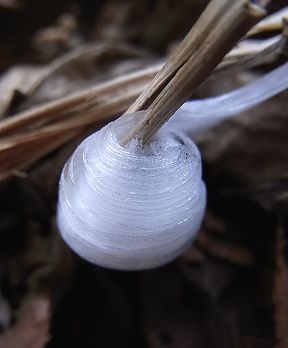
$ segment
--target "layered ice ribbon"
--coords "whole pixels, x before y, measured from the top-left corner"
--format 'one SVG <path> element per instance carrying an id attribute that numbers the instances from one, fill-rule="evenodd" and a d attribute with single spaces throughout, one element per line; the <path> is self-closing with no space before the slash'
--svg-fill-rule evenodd
<path id="1" fill-rule="evenodd" d="M 215 97 L 185 103 L 155 136 L 151 143 L 142 149 L 135 139 L 125 148 L 120 145 L 119 140 L 133 128 L 143 115 L 143 111 L 122 116 L 87 138 L 80 144 L 64 167 L 60 180 L 57 219 L 59 230 L 63 238 L 72 249 L 83 258 L 97 265 L 120 270 L 139 270 L 157 267 L 172 261 L 190 245 L 200 227 L 204 215 L 206 203 L 206 192 L 201 171 L 201 156 L 190 135 L 207 129 L 276 95 L 288 88 L 288 62 L 255 81 L 231 92 Z"/>

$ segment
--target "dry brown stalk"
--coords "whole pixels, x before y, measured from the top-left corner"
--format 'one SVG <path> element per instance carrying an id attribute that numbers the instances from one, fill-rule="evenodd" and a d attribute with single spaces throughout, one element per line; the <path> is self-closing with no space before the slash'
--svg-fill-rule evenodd
<path id="1" fill-rule="evenodd" d="M 82 113 L 73 115 L 75 116 L 52 125 L 50 125 L 18 135 L 7 137 L 4 141 L 0 142 L 0 181 L 5 179 L 14 174 L 15 170 L 21 170 L 26 168 L 49 152 L 57 148 L 78 134 L 86 130 L 88 126 L 96 126 L 99 122 L 117 115 L 124 111 L 139 94 L 143 90 L 142 86 L 129 91 L 129 93 L 124 91 L 121 95 L 117 95 L 108 99 L 94 109 L 86 113 L 85 117 L 80 117 Z"/>
<path id="2" fill-rule="evenodd" d="M 258 21 L 263 17 L 266 12 L 259 6 L 249 1 L 243 0 L 236 1 L 230 0 L 212 0 L 207 7 L 195 25 L 190 31 L 162 69 L 156 76 L 148 87 L 128 110 L 128 112 L 134 112 L 139 110 L 148 108 L 146 116 L 122 142 L 124 145 L 137 135 L 142 144 L 149 142 L 155 133 L 175 112 L 191 95 L 194 91 L 211 73 L 224 57 L 240 38 Z"/>
<path id="3" fill-rule="evenodd" d="M 284 47 L 288 37 L 283 35 L 279 35 L 263 40 L 246 40 L 242 41 L 238 47 L 227 54 L 224 60 L 217 67 L 215 72 L 219 73 L 226 72 L 230 73 L 234 69 L 245 69 L 275 60 L 275 57 L 277 57 Z"/>

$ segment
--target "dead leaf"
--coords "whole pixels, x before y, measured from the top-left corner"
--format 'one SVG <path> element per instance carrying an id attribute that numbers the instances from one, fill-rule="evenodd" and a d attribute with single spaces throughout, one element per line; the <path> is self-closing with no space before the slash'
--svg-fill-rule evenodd
<path id="1" fill-rule="evenodd" d="M 12 136 L 2 140 L 0 146 L 0 181 L 12 175 L 16 171 L 26 168 L 37 160 L 79 134 L 89 126 L 95 125 L 99 122 L 125 111 L 128 106 L 140 93 L 139 88 L 143 90 L 143 87 L 134 88 L 131 92 L 125 91 L 120 95 L 111 96 L 110 100 L 105 100 L 93 110 L 89 112 L 86 111 L 86 118 L 80 117 L 82 113 L 79 114 L 66 121 L 59 122 L 50 126 L 49 125 L 23 134 Z"/>

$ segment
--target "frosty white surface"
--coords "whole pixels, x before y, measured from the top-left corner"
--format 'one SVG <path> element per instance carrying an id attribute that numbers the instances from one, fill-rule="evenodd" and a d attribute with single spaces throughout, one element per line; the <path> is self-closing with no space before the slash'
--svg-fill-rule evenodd
<path id="1" fill-rule="evenodd" d="M 83 141 L 66 164 L 61 177 L 57 219 L 61 235 L 73 250 L 88 261 L 109 268 L 130 270 L 145 269 L 162 265 L 176 258 L 193 240 L 203 218 L 206 200 L 205 186 L 201 178 L 201 158 L 197 148 L 190 138 L 180 132 L 173 131 L 166 127 L 158 132 L 157 137 L 151 144 L 142 149 L 134 141 L 124 150 L 117 141 L 144 115 L 140 112 L 122 117 L 106 126 Z"/>

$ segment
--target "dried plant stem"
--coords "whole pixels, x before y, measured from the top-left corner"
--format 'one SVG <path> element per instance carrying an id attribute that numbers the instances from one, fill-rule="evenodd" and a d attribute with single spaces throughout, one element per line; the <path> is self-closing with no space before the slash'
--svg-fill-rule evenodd
<path id="1" fill-rule="evenodd" d="M 283 31 L 283 35 L 279 35 L 269 38 L 265 40 L 246 40 L 242 41 L 240 45 L 236 49 L 232 50 L 218 66 L 214 73 L 221 73 L 226 72 L 230 73 L 234 69 L 245 69 L 265 63 L 273 61 L 280 53 L 284 51 L 288 41 L 288 35 L 284 35 L 285 34 Z"/>
<path id="2" fill-rule="evenodd" d="M 161 66 L 157 65 L 143 70 L 128 74 L 123 77 L 116 78 L 107 82 L 102 83 L 90 89 L 81 91 L 48 103 L 20 113 L 10 118 L 4 120 L 0 122 L 0 136 L 4 136 L 19 129 L 27 126 L 31 127 L 32 123 L 37 123 L 38 126 L 42 124 L 41 122 L 50 121 L 65 117 L 69 113 L 88 110 L 98 105 L 100 105 L 112 96 L 116 94 L 121 94 L 126 91 L 129 94 L 130 89 L 137 89 L 137 86 L 142 85 L 146 85 L 159 70 Z"/>
<path id="3" fill-rule="evenodd" d="M 146 116 L 122 142 L 123 146 L 132 139 L 137 136 L 143 145 L 150 141 L 155 133 L 175 112 L 191 95 L 194 91 L 211 73 L 224 57 L 240 38 L 258 21 L 264 16 L 265 12 L 261 7 L 249 1 L 243 0 L 236 1 L 230 0 L 212 0 L 209 4 L 196 24 L 184 39 L 175 52 L 162 69 L 156 76 L 150 85 L 129 109 L 128 112 L 134 112 L 148 107 Z"/>
<path id="4" fill-rule="evenodd" d="M 116 115 L 124 111 L 139 94 L 143 87 L 138 87 L 128 92 L 109 98 L 106 102 L 99 105 L 85 115 L 85 117 L 80 117 L 82 113 L 75 114 L 72 118 L 50 125 L 18 135 L 11 136 L 0 143 L 0 182 L 12 175 L 15 171 L 24 169 L 46 154 L 62 145 L 77 135 L 86 130 L 89 126 L 94 125 L 106 119 Z"/>

